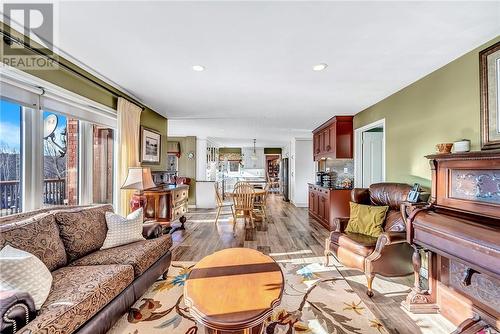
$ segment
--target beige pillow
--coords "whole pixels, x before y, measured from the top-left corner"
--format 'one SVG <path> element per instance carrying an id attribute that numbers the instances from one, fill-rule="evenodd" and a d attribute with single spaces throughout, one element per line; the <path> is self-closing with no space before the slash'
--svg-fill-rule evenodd
<path id="1" fill-rule="evenodd" d="M 139 207 L 139 209 L 131 213 L 125 218 L 117 214 L 110 212 L 106 212 L 105 216 L 108 229 L 104 243 L 100 250 L 106 249 L 146 239 L 142 236 L 143 224 L 143 209 Z"/>
<path id="2" fill-rule="evenodd" d="M 22 250 L 6 245 L 0 252 L 0 290 L 14 290 L 27 293 L 33 298 L 36 310 L 39 310 L 49 295 L 52 284 L 52 276 L 49 270 L 41 260 L 32 254 Z"/>

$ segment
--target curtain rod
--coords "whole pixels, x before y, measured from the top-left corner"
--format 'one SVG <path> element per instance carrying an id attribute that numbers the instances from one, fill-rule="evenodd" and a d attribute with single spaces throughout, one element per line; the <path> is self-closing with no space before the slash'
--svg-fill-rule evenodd
<path id="1" fill-rule="evenodd" d="M 65 70 L 73 74 L 90 82 L 109 93 L 114 97 L 118 98 L 121 97 L 126 99 L 140 106 L 143 110 L 147 107 L 135 99 L 123 94 L 118 94 L 114 91 L 107 87 L 101 83 L 83 74 L 69 66 L 61 62 L 55 58 L 48 55 L 36 48 L 31 47 L 28 43 L 20 39 L 13 36 L 2 28 L 0 28 L 0 32 L 3 36 L 3 42 L 7 44 L 10 42 L 14 42 L 21 45 L 25 48 L 38 55 L 46 58 L 56 63 L 60 66 Z"/>

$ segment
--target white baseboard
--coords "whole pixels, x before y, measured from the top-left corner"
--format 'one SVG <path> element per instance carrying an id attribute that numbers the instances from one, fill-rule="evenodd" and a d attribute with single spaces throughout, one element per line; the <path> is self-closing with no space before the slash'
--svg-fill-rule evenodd
<path id="1" fill-rule="evenodd" d="M 308 207 L 308 203 L 296 203 L 292 201 L 290 202 L 295 206 L 299 208 L 306 208 Z"/>
<path id="2" fill-rule="evenodd" d="M 188 204 L 188 209 L 194 209 L 198 207 L 196 205 L 190 204 L 189 206 Z"/>

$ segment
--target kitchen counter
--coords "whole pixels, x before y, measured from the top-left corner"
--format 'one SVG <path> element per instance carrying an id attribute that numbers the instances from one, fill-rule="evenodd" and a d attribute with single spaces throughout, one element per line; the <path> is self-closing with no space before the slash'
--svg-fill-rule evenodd
<path id="1" fill-rule="evenodd" d="M 308 183 L 309 187 L 310 186 L 321 188 L 327 190 L 351 190 L 354 188 L 346 188 L 330 187 L 325 187 L 321 185 L 319 185 L 312 183 Z"/>
<path id="2" fill-rule="evenodd" d="M 335 218 L 345 217 L 349 217 L 350 213 L 350 205 L 349 205 L 351 194 L 351 189 L 337 189 L 327 188 L 310 183 L 308 184 L 309 190 L 309 201 L 308 208 L 310 216 L 314 218 L 322 225 L 329 230 L 332 223 Z"/>

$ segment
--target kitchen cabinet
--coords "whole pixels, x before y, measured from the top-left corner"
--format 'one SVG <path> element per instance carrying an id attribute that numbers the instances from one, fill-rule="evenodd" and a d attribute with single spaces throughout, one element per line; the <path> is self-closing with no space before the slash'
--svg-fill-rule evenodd
<path id="1" fill-rule="evenodd" d="M 329 230 L 333 219 L 340 217 L 349 217 L 350 206 L 349 205 L 351 189 L 334 189 L 326 188 L 312 184 L 309 184 L 309 201 L 308 205 L 309 215 L 316 219 L 319 223 Z"/>
<path id="2" fill-rule="evenodd" d="M 335 116 L 313 131 L 313 157 L 315 161 L 317 161 L 323 158 L 353 158 L 353 116 Z"/>

